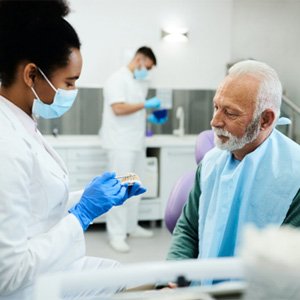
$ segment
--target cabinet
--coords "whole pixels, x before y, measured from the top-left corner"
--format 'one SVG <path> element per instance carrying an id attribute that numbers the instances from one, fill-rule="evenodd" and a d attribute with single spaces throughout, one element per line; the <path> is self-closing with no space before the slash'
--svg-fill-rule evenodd
<path id="1" fill-rule="evenodd" d="M 70 190 L 75 191 L 81 189 L 94 177 L 102 173 L 107 170 L 107 154 L 101 147 L 81 148 L 72 147 L 67 150 L 67 159 L 66 161 L 69 172 L 70 184 Z"/>
<path id="2" fill-rule="evenodd" d="M 196 169 L 196 165 L 194 155 L 194 148 L 196 135 L 180 138 L 167 135 L 157 135 L 146 140 L 147 152 L 156 157 L 159 171 L 158 178 L 158 196 L 155 198 L 142 198 L 139 210 L 139 220 L 163 220 L 166 205 L 171 189 L 179 177 L 187 171 Z M 45 137 L 60 155 L 65 162 L 69 171 L 70 191 L 74 191 L 82 189 L 92 178 L 108 170 L 107 165 L 108 159 L 106 151 L 101 146 L 101 142 L 98 136 L 60 136 L 57 138 L 50 136 Z M 105 221 L 105 215 L 95 221 L 100 222 Z"/>
<path id="3" fill-rule="evenodd" d="M 162 200 L 162 219 L 164 216 L 165 209 L 168 199 L 169 195 L 174 185 L 181 175 L 182 175 L 188 171 L 195 170 L 197 166 L 196 164 L 194 152 L 194 147 L 188 146 L 176 147 L 172 147 L 168 146 L 160 149 L 160 181 L 161 191 L 160 196 Z"/>

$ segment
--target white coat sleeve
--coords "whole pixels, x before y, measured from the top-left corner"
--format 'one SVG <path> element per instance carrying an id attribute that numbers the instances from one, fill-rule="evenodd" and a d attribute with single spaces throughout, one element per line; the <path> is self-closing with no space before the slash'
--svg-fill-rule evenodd
<path id="1" fill-rule="evenodd" d="M 35 167 L 33 156 L 29 147 L 24 142 L 11 139 L 4 140 L 4 138 L 0 137 L 0 244 L 0 295 L 4 295 L 9 294 L 21 288 L 32 284 L 38 275 L 47 272 L 51 272 L 65 269 L 70 264 L 79 258 L 83 257 L 85 250 L 85 243 L 82 229 L 76 217 L 70 214 L 65 217 L 48 231 L 33 237 L 29 237 L 28 225 L 31 215 L 29 187 L 32 180 L 38 180 L 38 178 L 33 179 L 33 171 Z"/>
<path id="2" fill-rule="evenodd" d="M 109 105 L 111 105 L 115 103 L 124 103 L 128 102 L 128 99 L 126 99 L 126 87 L 124 81 L 120 75 L 121 74 L 117 74 L 117 75 L 110 78 L 106 83 L 104 87 L 104 93 L 106 100 Z"/>
<path id="3" fill-rule="evenodd" d="M 68 203 L 67 201 L 66 209 L 65 213 L 67 214 L 69 209 L 75 205 L 75 204 L 79 202 L 81 198 L 84 191 L 83 189 L 75 191 L 69 193 Z"/>

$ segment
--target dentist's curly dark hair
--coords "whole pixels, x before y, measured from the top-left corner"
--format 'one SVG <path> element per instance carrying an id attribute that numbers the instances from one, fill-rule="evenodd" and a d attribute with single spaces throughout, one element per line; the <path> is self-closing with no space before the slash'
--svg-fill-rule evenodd
<path id="1" fill-rule="evenodd" d="M 53 71 L 68 64 L 68 58 L 72 48 L 80 49 L 81 44 L 75 29 L 63 18 L 68 15 L 70 10 L 67 2 L 63 0 L 0 0 L 0 77 L 1 85 L 5 87 L 10 86 L 15 80 L 18 65 L 23 62 L 31 62 L 39 66 L 50 78 Z"/>

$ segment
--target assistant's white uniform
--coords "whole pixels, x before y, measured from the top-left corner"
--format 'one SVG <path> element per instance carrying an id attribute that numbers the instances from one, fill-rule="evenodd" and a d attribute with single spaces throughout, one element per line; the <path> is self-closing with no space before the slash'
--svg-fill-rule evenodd
<path id="1" fill-rule="evenodd" d="M 37 131 L 40 141 L 29 134 L 20 120 L 10 107 L 10 103 L 0 95 L 0 225 L 0 300 L 31 300 L 34 281 L 40 274 L 60 271 L 68 271 L 93 270 L 104 267 L 115 267 L 119 264 L 114 261 L 85 257 L 85 242 L 82 228 L 75 215 L 67 213 L 68 189 L 68 180 L 67 171 L 63 162 L 56 153 Z M 114 292 L 101 287 L 96 291 L 83 291 L 81 295 L 100 295 Z M 76 295 L 68 295 L 69 299 Z"/>
<path id="2" fill-rule="evenodd" d="M 109 167 L 111 171 L 116 171 L 118 175 L 123 175 L 129 172 L 136 172 L 143 182 L 143 172 L 145 169 L 145 139 L 146 117 L 145 109 L 143 109 L 131 114 L 118 116 L 113 112 L 111 105 L 115 103 L 129 103 L 131 104 L 144 102 L 147 94 L 147 81 L 134 80 L 133 73 L 126 67 L 122 67 L 108 79 L 104 87 L 104 105 L 102 126 L 100 133 L 104 148 L 108 150 L 109 156 Z M 107 226 L 109 237 L 125 238 L 127 233 L 133 232 L 136 228 L 138 213 L 138 204 L 140 197 L 135 197 L 127 201 L 124 206 L 114 207 L 107 215 Z"/>

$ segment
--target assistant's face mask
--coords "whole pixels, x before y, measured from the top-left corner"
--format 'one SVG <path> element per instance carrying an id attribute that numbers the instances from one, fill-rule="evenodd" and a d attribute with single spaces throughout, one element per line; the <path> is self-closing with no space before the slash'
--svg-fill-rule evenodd
<path id="1" fill-rule="evenodd" d="M 136 68 L 134 71 L 134 78 L 138 80 L 143 80 L 147 78 L 148 74 L 148 70 L 144 67 L 143 67 L 140 69 Z"/>
<path id="2" fill-rule="evenodd" d="M 141 62 L 141 66 L 135 68 L 134 73 L 134 78 L 137 80 L 143 80 L 147 78 L 149 72 L 145 66 L 144 63 L 143 59 Z"/>
<path id="3" fill-rule="evenodd" d="M 50 119 L 57 118 L 61 116 L 69 110 L 72 106 L 76 98 L 79 89 L 68 90 L 60 89 L 56 89 L 42 71 L 38 67 L 38 69 L 42 75 L 55 92 L 56 92 L 54 98 L 53 103 L 49 104 L 44 104 L 38 96 L 35 90 L 31 87 L 32 90 L 36 98 L 33 103 L 32 113 L 37 116 L 39 116 L 46 119 Z"/>

